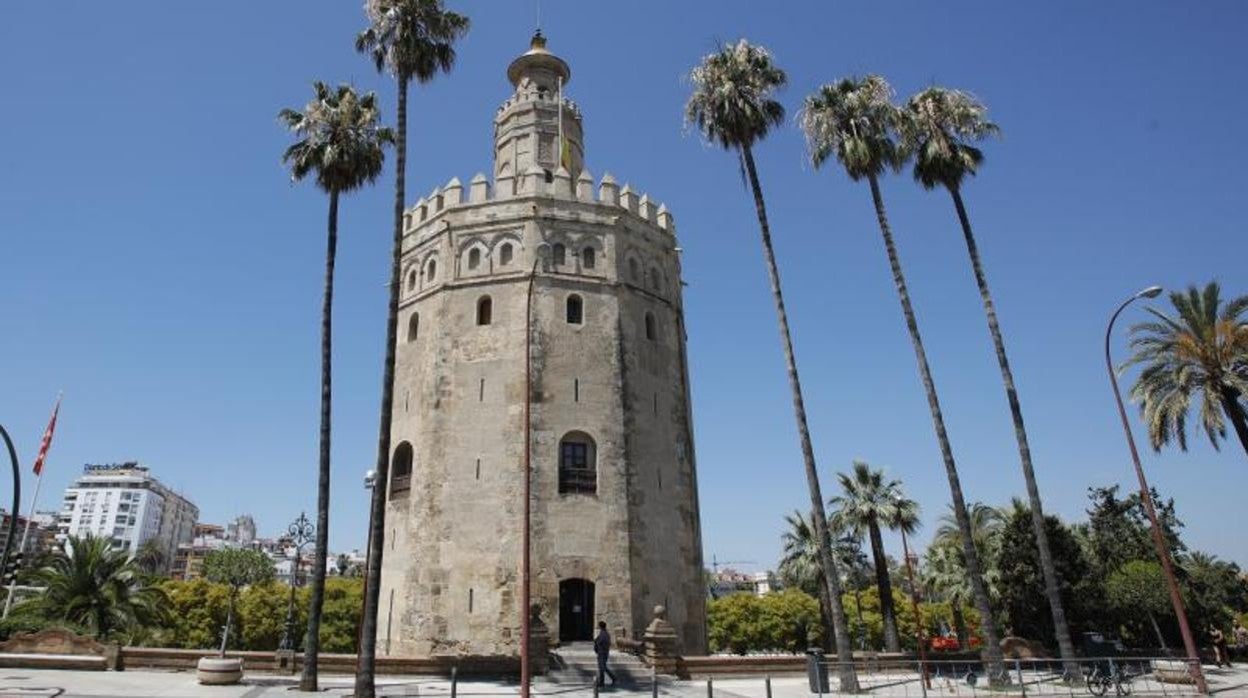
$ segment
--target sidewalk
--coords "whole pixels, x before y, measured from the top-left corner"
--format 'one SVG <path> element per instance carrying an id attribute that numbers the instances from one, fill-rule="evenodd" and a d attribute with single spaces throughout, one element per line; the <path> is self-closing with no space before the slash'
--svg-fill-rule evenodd
<path id="1" fill-rule="evenodd" d="M 296 678 L 261 674 L 249 675 L 241 685 L 220 687 L 200 686 L 193 672 L 134 670 L 119 672 L 98 672 L 53 670 L 0 669 L 0 698 L 58 696 L 92 698 L 188 698 L 204 696 L 211 698 L 289 698 L 300 695 L 294 689 Z M 378 682 L 379 696 L 426 696 L 450 698 L 451 688 L 449 680 L 423 676 L 383 677 Z M 1248 665 L 1229 670 L 1206 667 L 1211 689 L 1218 696 L 1248 696 Z M 713 682 L 714 698 L 766 698 L 766 686 L 763 677 L 733 679 L 718 679 Z M 517 696 L 520 690 L 514 681 L 473 679 L 458 682 L 456 696 Z M 533 682 L 532 695 L 536 697 L 592 696 L 592 686 L 557 684 L 539 678 Z M 707 682 L 660 680 L 660 695 L 678 698 L 707 698 Z M 811 698 L 805 677 L 780 677 L 771 680 L 771 698 Z M 348 676 L 322 676 L 320 695 L 338 698 L 351 694 L 352 679 Z M 609 687 L 601 693 L 604 698 L 649 698 L 652 687 L 645 681 L 641 685 Z M 916 681 L 908 684 L 893 683 L 888 686 L 876 686 L 866 695 L 887 696 L 920 696 Z M 973 695 L 964 686 L 937 686 L 927 692 L 929 698 Z M 980 690 L 977 695 L 1016 696 L 1022 693 L 1011 691 L 992 694 Z M 1086 690 L 1075 689 L 1061 695 L 1088 696 Z M 1164 695 L 1140 691 L 1138 695 Z M 1166 695 L 1178 696 L 1173 687 Z"/>

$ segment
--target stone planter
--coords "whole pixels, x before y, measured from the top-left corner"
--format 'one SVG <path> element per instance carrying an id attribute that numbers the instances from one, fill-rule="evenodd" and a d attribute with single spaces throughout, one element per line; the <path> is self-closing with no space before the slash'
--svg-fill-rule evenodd
<path id="1" fill-rule="evenodd" d="M 225 685 L 236 684 L 241 680 L 243 673 L 243 658 L 225 658 L 214 656 L 200 658 L 197 665 L 197 676 L 199 684 L 208 685 Z"/>
<path id="2" fill-rule="evenodd" d="M 1159 682 L 1178 684 L 1192 684 L 1194 681 L 1187 662 L 1182 660 L 1153 660 L 1154 675 Z"/>

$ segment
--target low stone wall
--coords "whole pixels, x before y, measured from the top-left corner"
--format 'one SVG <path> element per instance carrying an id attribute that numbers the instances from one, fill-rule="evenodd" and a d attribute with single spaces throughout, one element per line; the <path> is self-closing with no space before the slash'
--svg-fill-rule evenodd
<path id="1" fill-rule="evenodd" d="M 462 676 L 519 674 L 519 659 L 514 657 L 449 656 L 426 658 L 383 657 L 377 657 L 376 670 L 378 674 L 393 675 L 426 675 L 449 676 L 453 667 Z M 155 668 L 193 671 L 199 658 L 216 654 L 211 650 L 193 650 L 137 647 L 125 647 L 122 651 L 122 662 L 128 668 Z M 276 656 L 275 652 L 247 651 L 227 651 L 226 656 L 242 658 L 247 672 L 273 672 L 277 670 Z M 355 654 L 332 654 L 322 653 L 319 658 L 319 668 L 321 672 L 333 674 L 354 674 L 357 659 Z M 295 672 L 301 671 L 303 663 L 302 652 L 295 655 Z"/>
<path id="2" fill-rule="evenodd" d="M 704 656 L 684 657 L 678 660 L 678 675 L 694 679 L 710 677 L 750 676 L 774 675 L 775 676 L 805 674 L 806 668 L 806 658 L 803 654 L 790 656 Z"/>

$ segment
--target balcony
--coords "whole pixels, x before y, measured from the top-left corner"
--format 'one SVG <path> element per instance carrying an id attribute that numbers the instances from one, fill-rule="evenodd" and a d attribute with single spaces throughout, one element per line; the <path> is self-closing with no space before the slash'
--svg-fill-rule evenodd
<path id="1" fill-rule="evenodd" d="M 596 495 L 596 471 L 588 468 L 573 468 L 569 467 L 559 469 L 559 494 L 568 494 Z"/>

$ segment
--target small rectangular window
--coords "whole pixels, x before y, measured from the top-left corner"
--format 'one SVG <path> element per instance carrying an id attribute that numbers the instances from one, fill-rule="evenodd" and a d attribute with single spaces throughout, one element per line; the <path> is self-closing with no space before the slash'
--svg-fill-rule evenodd
<path id="1" fill-rule="evenodd" d="M 471 613 L 473 612 L 474 602 L 474 591 L 471 587 L 469 590 L 468 603 L 468 612 Z"/>
<path id="2" fill-rule="evenodd" d="M 485 379 L 481 378 L 479 382 L 479 401 L 483 401 L 484 397 L 484 389 Z"/>
<path id="3" fill-rule="evenodd" d="M 579 378 L 574 379 L 574 402 L 579 402 Z"/>
<path id="4" fill-rule="evenodd" d="M 478 457 L 476 460 L 475 479 L 479 480 L 481 473 L 481 461 Z"/>

